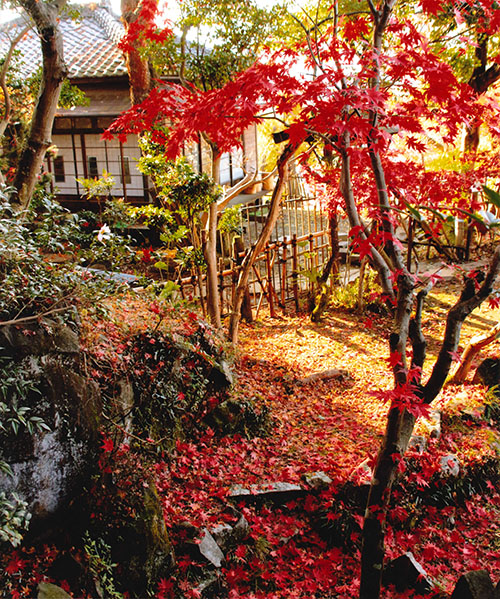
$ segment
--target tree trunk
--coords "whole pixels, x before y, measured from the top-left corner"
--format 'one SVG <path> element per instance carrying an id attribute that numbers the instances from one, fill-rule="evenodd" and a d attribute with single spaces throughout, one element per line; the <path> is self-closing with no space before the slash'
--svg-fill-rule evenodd
<path id="1" fill-rule="evenodd" d="M 150 65 L 148 59 L 141 56 L 139 42 L 135 41 L 130 44 L 126 54 L 126 61 L 129 78 L 130 88 L 130 93 L 132 105 L 138 104 L 147 98 L 152 87 L 152 81 Z M 127 32 L 131 24 L 137 21 L 140 11 L 140 0 L 121 0 L 121 5 L 122 21 Z"/>
<path id="2" fill-rule="evenodd" d="M 211 323 L 219 330 L 221 326 L 220 304 L 218 290 L 218 273 L 216 249 L 217 233 L 218 206 L 216 200 L 209 205 L 208 217 L 204 234 L 204 241 L 203 248 L 207 271 L 207 310 Z M 216 145 L 209 141 L 212 153 L 212 179 L 218 184 L 220 177 L 220 161 L 221 155 Z"/>
<path id="3" fill-rule="evenodd" d="M 490 86 L 500 79 L 500 65 L 494 62 L 491 66 L 488 67 L 489 58 L 488 56 L 489 34 L 483 31 L 479 31 L 476 35 L 475 57 L 477 63 L 467 83 L 475 95 L 479 96 L 488 90 Z M 479 123 L 472 123 L 466 127 L 466 133 L 464 147 L 465 153 L 476 154 L 479 146 L 480 138 Z"/>
<path id="4" fill-rule="evenodd" d="M 229 337 L 236 346 L 238 339 L 239 326 L 241 315 L 241 308 L 248 282 L 250 271 L 257 258 L 268 241 L 279 215 L 281 201 L 287 178 L 287 166 L 295 151 L 296 147 L 294 144 L 287 144 L 277 162 L 277 169 L 278 175 L 271 199 L 268 216 L 257 240 L 243 262 L 234 296 L 229 326 Z"/>
<path id="5" fill-rule="evenodd" d="M 341 193 L 344 200 L 345 208 L 349 220 L 350 228 L 359 228 L 359 238 L 366 240 L 367 236 L 363 229 L 361 221 L 355 201 L 351 178 L 351 164 L 349 152 L 350 138 L 348 131 L 343 133 L 343 145 L 340 152 L 342 162 L 340 180 L 339 184 Z M 380 253 L 376 248 L 372 246 L 370 256 L 372 264 L 379 274 L 381 285 L 385 294 L 394 299 L 394 293 L 391 280 L 391 272 L 389 266 Z"/>
<path id="6" fill-rule="evenodd" d="M 327 306 L 330 295 L 330 288 L 327 281 L 331 275 L 336 286 L 338 284 L 339 272 L 339 261 L 340 255 L 338 233 L 338 215 L 336 210 L 329 220 L 330 226 L 331 250 L 331 255 L 323 270 L 317 284 L 318 291 L 316 295 L 314 305 L 311 314 L 311 322 L 319 322 L 323 313 Z"/>
<path id="7" fill-rule="evenodd" d="M 67 75 L 67 71 L 63 57 L 63 41 L 58 25 L 58 16 L 61 9 L 65 5 L 65 0 L 59 0 L 52 2 L 37 0 L 19 0 L 20 4 L 33 20 L 41 40 L 41 45 L 43 61 L 42 79 L 37 103 L 33 114 L 30 132 L 26 143 L 22 151 L 13 185 L 17 189 L 16 194 L 13 198 L 13 203 L 18 204 L 23 209 L 28 206 L 42 165 L 46 150 L 51 144 L 51 135 L 54 118 L 61 89 L 63 82 Z"/>
<path id="8" fill-rule="evenodd" d="M 247 285 L 244 293 L 241 308 L 241 316 L 245 321 L 249 323 L 253 321 L 253 316 L 250 293 Z M 234 268 L 241 267 L 244 258 L 239 255 L 245 252 L 244 242 L 242 237 L 238 236 L 233 239 L 233 252 Z"/>
<path id="9" fill-rule="evenodd" d="M 363 531 L 363 545 L 361 563 L 361 574 L 360 599 L 379 599 L 384 558 L 384 543 L 387 509 L 393 482 L 397 473 L 398 465 L 406 450 L 414 427 L 415 417 L 407 411 L 401 411 L 397 405 L 392 405 L 389 412 L 384 439 L 374 469 L 365 516 Z M 445 331 L 441 348 L 431 374 L 426 384 L 421 386 L 420 380 L 414 380 L 417 390 L 417 399 L 428 405 L 435 399 L 446 381 L 452 362 L 452 356 L 458 346 L 461 328 L 467 316 L 485 300 L 491 293 L 500 269 L 500 245 L 492 257 L 488 272 L 479 290 L 475 290 L 475 281 L 468 279 L 458 300 L 448 313 Z M 421 304 L 417 309 L 417 314 L 410 327 L 410 336 L 414 351 L 414 361 L 412 365 L 421 368 L 425 359 L 420 323 L 421 313 Z M 407 371 L 396 365 L 395 370 L 396 386 L 406 381 Z M 391 352 L 395 352 L 399 341 L 398 336 L 393 333 L 391 337 Z"/>
<path id="10" fill-rule="evenodd" d="M 363 534 L 363 546 L 361 558 L 361 574 L 360 599 L 378 599 L 380 594 L 385 552 L 384 542 L 387 508 L 390 497 L 391 488 L 397 472 L 397 455 L 401 459 L 405 452 L 414 426 L 414 417 L 406 411 L 402 413 L 396 406 L 389 411 L 384 439 L 377 460 L 374 470 L 364 519 Z"/>

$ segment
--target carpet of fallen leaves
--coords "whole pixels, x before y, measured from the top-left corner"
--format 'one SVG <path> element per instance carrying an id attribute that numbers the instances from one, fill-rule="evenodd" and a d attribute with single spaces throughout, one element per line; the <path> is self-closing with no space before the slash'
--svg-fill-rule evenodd
<path id="1" fill-rule="evenodd" d="M 172 527 L 172 539 L 177 542 L 174 523 L 182 520 L 208 530 L 233 516 L 227 513 L 228 491 L 235 483 L 245 487 L 276 481 L 300 483 L 303 474 L 320 470 L 335 481 L 330 491 L 304 501 L 264 506 L 238 505 L 251 525 L 250 538 L 228 553 L 222 571 L 231 598 L 346 598 L 356 596 L 359 583 L 360 514 L 355 514 L 349 548 L 332 546 L 318 535 L 311 523 L 319 511 L 326 510 L 326 519 L 338 519 L 334 491 L 348 480 L 359 481 L 364 472 L 358 468 L 374 457 L 383 434 L 387 405 L 373 392 L 391 388 L 392 380 L 387 358 L 390 321 L 386 316 L 362 315 L 339 309 L 330 311 L 320 324 L 312 324 L 306 315 L 284 315 L 277 318 L 264 317 L 250 325 L 243 325 L 236 365 L 238 376 L 234 395 L 263 402 L 269 407 L 272 425 L 267 434 L 248 439 L 237 436 L 215 437 L 210 432 L 196 443 L 179 443 L 172 464 L 157 464 L 159 487 L 163 493 L 166 518 Z M 459 505 L 450 504 L 440 508 L 428 506 L 412 524 L 411 506 L 396 507 L 393 521 L 402 525 L 390 528 L 387 538 L 387 554 L 390 559 L 411 550 L 443 591 L 450 591 L 460 575 L 469 569 L 487 568 L 495 580 L 500 570 L 500 495 L 490 483 L 487 495 L 473 495 Z M 415 480 L 423 488 L 445 455 L 456 454 L 464 470 L 489 457 L 498 459 L 497 437 L 487 423 L 468 423 L 457 426 L 444 426 L 440 440 L 432 441 L 421 459 L 423 476 Z M 453 287 L 438 288 L 430 298 L 423 324 L 429 343 L 430 368 L 444 329 L 443 313 L 453 300 Z M 447 387 L 435 403 L 442 409 L 452 404 L 451 414 L 482 403 L 485 391 L 483 386 L 468 384 Z M 196 568 L 191 557 L 186 556 L 180 576 L 164 589 L 179 587 L 186 597 L 198 597 Z M 463 331 L 461 348 L 475 334 L 492 326 L 499 314 L 486 307 L 474 314 Z M 300 378 L 335 367 L 348 371 L 342 379 L 301 384 Z M 496 353 L 498 346 L 493 344 L 479 358 Z M 170 597 L 160 590 L 158 597 Z"/>
<path id="2" fill-rule="evenodd" d="M 199 438 L 179 441 L 170 457 L 154 465 L 155 482 L 162 502 L 167 528 L 175 548 L 178 570 L 173 578 L 161 580 L 156 590 L 157 599 L 201 597 L 200 584 L 207 576 L 207 563 L 186 549 L 186 531 L 195 527 L 199 532 L 236 519 L 242 513 L 251 527 L 248 536 L 226 551 L 223 568 L 211 572 L 218 581 L 211 596 L 247 599 L 347 599 L 358 595 L 361 515 L 336 494 L 347 481 L 362 482 L 364 471 L 362 466 L 374 458 L 384 431 L 387 406 L 375 392 L 392 388 L 387 339 L 390 329 L 389 317 L 337 308 L 330 310 L 319 324 L 312 324 L 306 315 L 282 315 L 274 319 L 265 314 L 253 324 L 242 324 L 240 342 L 235 359 L 236 382 L 232 391 L 233 397 L 249 400 L 269 410 L 269 427 L 258 436 L 217 435 L 208 429 Z M 443 592 L 450 592 L 459 576 L 470 569 L 487 568 L 496 583 L 500 569 L 500 493 L 489 481 L 484 481 L 484 492 L 444 506 L 414 505 L 405 499 L 404 483 L 394 508 L 387 536 L 387 557 L 391 559 L 411 550 Z M 423 491 L 439 468 L 440 458 L 452 454 L 458 457 L 463 472 L 490 458 L 498 460 L 497 434 L 489 422 L 452 418 L 465 408 L 473 411 L 483 403 L 485 388 L 469 383 L 447 387 L 435 403 L 451 416 L 445 420 L 440 438 L 430 442 L 427 450 L 418 459 L 422 470 L 401 473 Z M 329 490 L 278 504 L 231 503 L 229 492 L 233 485 L 249 486 L 277 482 L 300 483 L 304 474 L 321 470 L 334 481 Z M 115 360 L 116 340 L 114 330 L 137 331 L 153 321 L 142 302 L 125 298 L 111 306 L 111 321 L 88 330 L 89 340 L 101 344 L 102 359 Z M 443 284 L 431 294 L 422 325 L 428 341 L 429 370 L 444 329 L 443 313 L 453 300 L 453 286 Z M 461 349 L 473 335 L 492 327 L 500 312 L 486 307 L 474 313 L 463 330 Z M 347 370 L 345 377 L 302 384 L 303 377 L 332 368 Z M 316 526 L 321 519 L 347 533 L 339 547 Z M 13 576 L 22 576 L 23 554 L 14 553 L 7 565 Z M 484 349 L 478 359 L 498 353 L 497 342 Z M 411 596 L 386 590 L 385 597 Z"/>

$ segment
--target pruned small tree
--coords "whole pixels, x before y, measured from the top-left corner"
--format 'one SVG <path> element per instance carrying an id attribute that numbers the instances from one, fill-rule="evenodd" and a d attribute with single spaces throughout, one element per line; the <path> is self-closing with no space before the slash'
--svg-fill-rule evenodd
<path id="1" fill-rule="evenodd" d="M 122 0 L 122 16 L 128 31 L 121 45 L 128 57 L 130 79 L 132 86 L 133 103 L 137 104 L 144 101 L 149 110 L 151 106 L 148 96 L 151 86 L 150 65 L 159 77 L 177 81 L 177 85 L 171 88 L 171 96 L 174 100 L 181 86 L 191 94 L 198 93 L 200 98 L 206 93 L 219 89 L 238 73 L 253 63 L 262 44 L 270 34 L 272 27 L 268 12 L 252 1 L 242 1 L 210 0 L 202 4 L 190 0 L 179 3 L 179 16 L 176 23 L 167 23 L 160 29 L 155 22 L 158 12 L 157 0 Z M 221 325 L 218 286 L 218 268 L 216 252 L 218 215 L 228 202 L 223 196 L 217 204 L 212 204 L 204 218 L 203 246 L 207 272 L 207 309 L 211 321 L 218 329 Z M 217 135 L 205 128 L 195 132 L 190 129 L 190 133 L 186 141 L 196 141 L 201 137 L 210 149 L 211 157 L 211 176 L 216 184 L 220 184 L 220 163 L 227 144 L 220 144 Z M 157 117 L 165 122 L 175 117 L 170 109 L 163 112 L 164 107 L 160 104 L 155 112 Z M 125 127 L 116 125 L 114 130 L 129 131 L 135 127 L 132 123 Z M 177 98 L 181 105 L 185 93 Z M 248 184 L 258 175 L 254 168 L 253 177 Z"/>

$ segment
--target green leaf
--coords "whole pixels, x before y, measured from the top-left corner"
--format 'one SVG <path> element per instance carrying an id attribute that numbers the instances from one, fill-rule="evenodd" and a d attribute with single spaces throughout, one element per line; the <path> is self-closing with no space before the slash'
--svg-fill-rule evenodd
<path id="1" fill-rule="evenodd" d="M 489 202 L 496 206 L 500 208 L 500 194 L 492 189 L 487 187 L 488 186 L 483 185 L 482 188 L 484 193 L 488 199 Z"/>
<path id="2" fill-rule="evenodd" d="M 180 288 L 180 286 L 172 281 L 166 281 L 162 290 L 159 296 L 160 300 L 167 300 L 171 298 Z"/>
<path id="3" fill-rule="evenodd" d="M 421 222 L 425 219 L 424 218 L 418 210 L 412 206 L 406 203 L 407 208 L 410 214 L 416 221 Z"/>
<path id="4" fill-rule="evenodd" d="M 6 461 L 0 459 L 0 471 L 10 476 L 13 476 L 13 472 L 9 464 L 5 462 Z"/>
<path id="5" fill-rule="evenodd" d="M 157 261 L 154 265 L 154 267 L 160 270 L 168 270 L 168 265 L 163 261 Z"/>

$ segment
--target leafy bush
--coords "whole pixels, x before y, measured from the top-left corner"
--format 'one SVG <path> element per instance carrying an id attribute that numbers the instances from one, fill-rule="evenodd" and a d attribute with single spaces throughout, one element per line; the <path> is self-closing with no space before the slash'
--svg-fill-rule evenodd
<path id="1" fill-rule="evenodd" d="M 124 228 L 130 225 L 132 221 L 129 210 L 129 206 L 125 202 L 123 198 L 111 198 L 106 200 L 103 213 L 102 214 L 102 221 L 117 229 Z"/>
<path id="2" fill-rule="evenodd" d="M 171 212 L 163 207 L 148 204 L 143 206 L 128 206 L 127 211 L 129 216 L 134 222 L 148 226 L 156 227 L 162 229 L 167 226 L 170 226 L 174 224 L 175 220 Z"/>
<path id="3" fill-rule="evenodd" d="M 218 226 L 218 230 L 222 233 L 233 233 L 237 235 L 242 235 L 242 226 L 240 212 L 240 206 L 236 205 L 227 207 L 222 213 L 219 219 Z"/>
<path id="4" fill-rule="evenodd" d="M 16 547 L 21 543 L 23 536 L 22 532 L 28 528 L 31 516 L 27 508 L 27 503 L 22 500 L 13 492 L 9 498 L 3 490 L 0 494 L 0 542 L 7 542 Z"/>
<path id="5" fill-rule="evenodd" d="M 133 374 L 133 382 L 137 399 L 134 417 L 137 429 L 145 436 L 155 439 L 162 438 L 165 442 L 165 447 L 178 436 L 196 428 L 207 413 L 214 409 L 220 402 L 228 382 L 222 366 L 222 349 L 211 335 L 210 330 L 202 323 L 196 323 L 195 330 L 186 336 L 156 332 L 139 334 L 133 341 L 131 352 L 130 370 Z"/>
<path id="6" fill-rule="evenodd" d="M 75 179 L 84 189 L 84 194 L 89 199 L 93 199 L 108 198 L 115 183 L 114 178 L 107 171 L 103 171 L 101 178 L 87 178 Z"/>
<path id="7" fill-rule="evenodd" d="M 101 596 L 111 599 L 122 599 L 123 595 L 117 591 L 114 579 L 114 571 L 118 564 L 112 563 L 111 556 L 111 549 L 109 545 L 101 539 L 92 539 L 87 531 L 84 537 L 84 550 L 88 563 L 90 571 Z"/>
<path id="8" fill-rule="evenodd" d="M 43 430 L 50 430 L 41 417 L 33 414 L 33 410 L 27 405 L 29 395 L 39 393 L 36 381 L 23 363 L 16 363 L 12 358 L 0 357 L 0 435 L 1 447 L 7 447 L 6 440 L 19 436 L 23 431 L 31 435 Z M 0 541 L 8 542 L 14 546 L 18 546 L 22 540 L 22 531 L 27 529 L 30 519 L 30 515 L 26 503 L 13 493 L 9 496 L 4 492 L 0 492 Z M 0 471 L 9 476 L 13 473 L 0 451 Z"/>
<path id="9" fill-rule="evenodd" d="M 80 258 L 85 263 L 101 259 L 112 266 L 120 265 L 134 254 L 124 239 L 114 236 L 109 240 L 99 241 L 98 236 L 94 234 L 87 250 L 82 253 L 72 239 L 81 233 L 81 223 L 58 204 L 49 200 L 42 205 L 43 209 L 37 213 L 13 215 L 4 192 L 0 192 L 0 321 L 37 316 L 47 313 L 67 313 L 70 307 L 83 301 L 93 305 L 117 287 L 115 283 L 96 277 L 75 268 L 75 261 Z M 68 259 L 64 264 L 51 264 L 46 252 L 65 252 Z"/>

